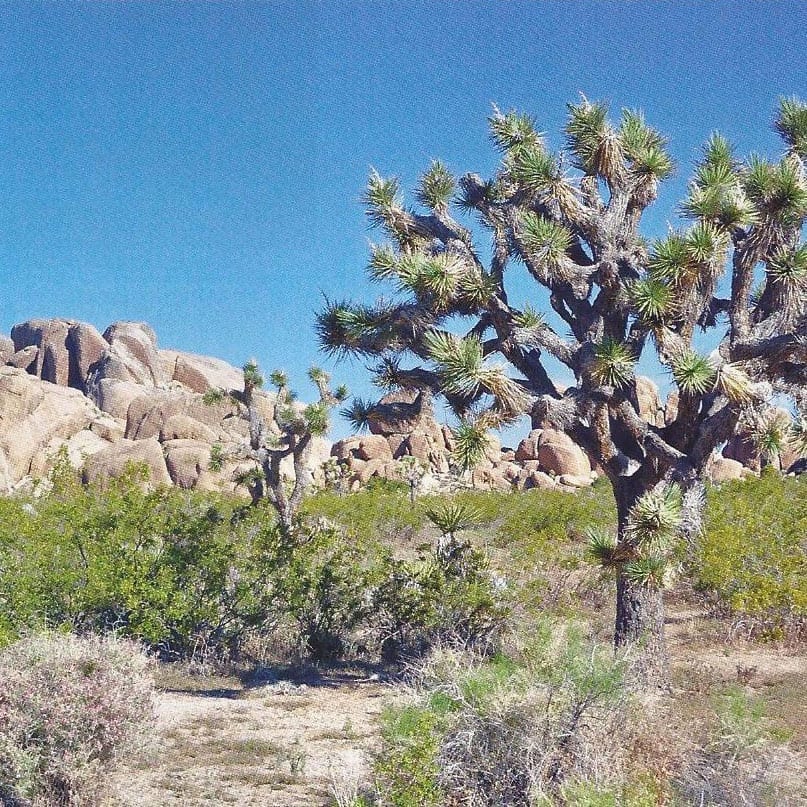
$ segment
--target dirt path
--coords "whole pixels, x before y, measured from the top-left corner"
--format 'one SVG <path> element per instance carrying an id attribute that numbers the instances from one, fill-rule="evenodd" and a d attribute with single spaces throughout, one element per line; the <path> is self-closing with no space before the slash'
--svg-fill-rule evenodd
<path id="1" fill-rule="evenodd" d="M 249 689 L 188 693 L 166 692 L 160 696 L 155 746 L 138 767 L 125 769 L 116 774 L 115 795 L 110 803 L 119 807 L 163 807 L 221 804 L 253 805 L 263 807 L 314 807 L 332 804 L 333 787 L 348 790 L 368 775 L 369 751 L 378 739 L 377 719 L 392 690 L 376 682 L 355 680 L 303 685 L 281 682 Z"/>

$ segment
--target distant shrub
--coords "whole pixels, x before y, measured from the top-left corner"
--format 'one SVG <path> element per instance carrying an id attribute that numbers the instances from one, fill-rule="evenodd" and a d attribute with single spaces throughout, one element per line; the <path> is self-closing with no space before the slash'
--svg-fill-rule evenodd
<path id="1" fill-rule="evenodd" d="M 761 477 L 727 483 L 709 491 L 704 532 L 694 550 L 692 574 L 696 586 L 715 593 L 728 610 L 754 630 L 776 636 L 789 629 L 803 629 L 807 618 L 807 545 L 803 542 L 807 531 L 807 480 L 803 477 L 782 479 L 776 472 L 766 472 Z"/>
<path id="2" fill-rule="evenodd" d="M 29 800 L 41 805 L 65 807 L 94 805 L 99 802 L 107 776 L 119 758 L 134 751 L 153 719 L 152 686 L 147 659 L 134 644 L 109 638 L 40 635 L 18 641 L 0 651 L 0 795 L 2 803 Z"/>

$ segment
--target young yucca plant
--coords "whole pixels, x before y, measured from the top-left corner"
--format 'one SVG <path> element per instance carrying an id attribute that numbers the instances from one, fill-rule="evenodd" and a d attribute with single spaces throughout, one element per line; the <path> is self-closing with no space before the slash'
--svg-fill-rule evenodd
<path id="1" fill-rule="evenodd" d="M 591 561 L 598 564 L 604 568 L 614 568 L 618 566 L 620 562 L 619 558 L 620 554 L 616 540 L 610 532 L 599 529 L 591 529 L 586 532 L 587 544 L 587 555 Z"/>
<path id="2" fill-rule="evenodd" d="M 623 568 L 625 576 L 633 583 L 642 587 L 659 589 L 665 587 L 670 574 L 669 560 L 661 554 L 651 553 L 626 563 Z"/>
<path id="3" fill-rule="evenodd" d="M 595 348 L 591 374 L 598 385 L 620 388 L 626 386 L 633 377 L 636 360 L 629 346 L 607 337 Z"/>
<path id="4" fill-rule="evenodd" d="M 459 469 L 463 472 L 473 470 L 484 458 L 490 442 L 484 425 L 464 419 L 453 431 L 454 447 L 452 458 Z"/>
<path id="5" fill-rule="evenodd" d="M 445 535 L 453 537 L 456 533 L 466 530 L 479 523 L 481 518 L 480 513 L 467 503 L 449 500 L 445 500 L 425 510 L 426 517 Z"/>
<path id="6" fill-rule="evenodd" d="M 690 350 L 686 350 L 671 360 L 671 372 L 676 383 L 682 392 L 693 395 L 703 395 L 714 387 L 716 371 L 708 358 Z"/>
<path id="7" fill-rule="evenodd" d="M 630 510 L 627 528 L 627 535 L 631 543 L 641 546 L 647 545 L 662 546 L 676 536 L 681 526 L 683 514 L 681 490 L 676 486 L 672 485 L 652 490 L 640 498 Z"/>

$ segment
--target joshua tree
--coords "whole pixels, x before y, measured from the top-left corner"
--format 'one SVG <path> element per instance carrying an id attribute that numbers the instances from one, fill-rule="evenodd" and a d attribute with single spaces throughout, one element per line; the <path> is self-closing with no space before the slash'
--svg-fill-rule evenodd
<path id="1" fill-rule="evenodd" d="M 568 107 L 565 152 L 551 153 L 529 116 L 495 110 L 489 120 L 492 140 L 503 156 L 501 166 L 491 180 L 467 173 L 457 183 L 444 165 L 435 161 L 422 176 L 416 194 L 422 213 L 403 205 L 397 180 L 371 173 L 365 198 L 370 221 L 384 231 L 389 241 L 371 248 L 369 275 L 395 285 L 400 297 L 372 305 L 331 301 L 318 316 L 319 335 L 324 349 L 371 359 L 381 387 L 428 388 L 443 395 L 468 428 L 486 429 L 530 414 L 534 424 L 562 429 L 600 462 L 614 490 L 619 525 L 613 547 L 597 541 L 596 553 L 617 572 L 615 644 L 634 646 L 644 680 L 651 685 L 665 677 L 661 583 L 665 570 L 665 543 L 674 534 L 693 535 L 699 529 L 704 469 L 712 452 L 734 432 L 740 419 L 764 411 L 774 391 L 802 400 L 807 379 L 807 247 L 800 238 L 807 207 L 807 105 L 795 99 L 782 100 L 774 123 L 787 148 L 778 163 L 756 157 L 740 162 L 725 138 L 716 133 L 709 138 L 680 210 L 688 224 L 649 243 L 639 231 L 644 210 L 657 198 L 658 184 L 674 172 L 664 137 L 646 123 L 640 112 L 624 110 L 618 123 L 609 122 L 607 107 L 584 99 Z M 665 426 L 651 421 L 640 411 L 634 369 L 642 353 L 654 351 L 677 387 L 677 412 Z M 513 303 L 509 269 L 521 263 L 538 286 L 534 306 Z M 451 206 L 475 215 L 492 240 L 489 262 L 475 245 L 472 233 L 452 215 Z M 566 366 L 577 382 L 562 392 L 551 379 L 546 356 Z M 701 354 L 699 331 L 716 331 L 720 347 L 709 356 Z M 460 336 L 449 331 L 463 316 L 473 325 Z M 488 363 L 497 353 L 507 364 Z"/>
<path id="2" fill-rule="evenodd" d="M 313 437 L 328 432 L 330 411 L 333 406 L 345 400 L 348 394 L 344 385 L 332 392 L 330 388 L 330 376 L 320 368 L 312 367 L 307 374 L 319 391 L 319 401 L 300 406 L 289 388 L 286 373 L 276 370 L 270 376 L 270 382 L 276 390 L 272 422 L 268 425 L 262 413 L 256 392 L 264 386 L 264 380 L 256 362 L 250 361 L 243 367 L 244 391 L 231 391 L 230 396 L 239 407 L 249 426 L 249 444 L 239 449 L 239 454 L 255 461 L 255 468 L 240 475 L 237 481 L 248 487 L 254 505 L 266 497 L 277 512 L 280 526 L 286 536 L 292 533 L 295 516 L 306 490 L 313 481 L 307 463 Z M 294 482 L 288 491 L 281 470 L 281 462 L 288 457 L 293 458 Z M 213 403 L 223 398 L 225 393 L 219 390 L 207 393 L 206 402 Z M 220 466 L 222 460 L 220 447 L 217 458 Z"/>

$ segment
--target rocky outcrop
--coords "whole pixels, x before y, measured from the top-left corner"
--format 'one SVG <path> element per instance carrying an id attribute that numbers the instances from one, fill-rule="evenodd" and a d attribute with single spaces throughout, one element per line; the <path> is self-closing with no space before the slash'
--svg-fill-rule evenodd
<path id="1" fill-rule="evenodd" d="M 146 468 L 149 483 L 155 486 L 172 484 L 166 465 L 162 448 L 156 439 L 149 439 L 133 441 L 124 439 L 92 455 L 86 462 L 83 472 L 84 481 L 88 483 L 100 482 L 121 476 L 130 466 L 141 466 Z"/>
<path id="2" fill-rule="evenodd" d="M 16 350 L 12 339 L 3 335 L 0 335 L 0 365 L 5 365 L 11 357 L 15 354 Z"/>
<path id="3" fill-rule="evenodd" d="M 0 451 L 6 488 L 17 483 L 30 474 L 41 475 L 47 471 L 59 449 L 83 430 L 91 431 L 94 422 L 104 422 L 104 416 L 85 395 L 76 390 L 45 382 L 21 369 L 7 366 L 0 368 Z M 91 437 L 85 437 L 85 448 L 96 441 Z"/>
<path id="4" fill-rule="evenodd" d="M 156 334 L 147 324 L 138 322 L 114 322 L 102 334 L 108 346 L 93 371 L 93 377 L 88 386 L 105 378 L 134 383 L 147 387 L 163 387 L 170 380 L 165 371 L 158 352 Z"/>
<path id="5" fill-rule="evenodd" d="M 204 393 L 211 389 L 232 390 L 241 390 L 243 386 L 243 373 L 223 360 L 189 353 L 167 350 L 159 350 L 159 356 L 164 372 L 169 379 L 177 382 L 193 392 Z"/>
<path id="6" fill-rule="evenodd" d="M 90 369 L 101 357 L 109 345 L 94 327 L 88 324 L 64 319 L 34 319 L 14 326 L 11 333 L 14 348 L 17 353 L 30 348 L 37 348 L 29 354 L 34 358 L 25 369 L 43 380 L 62 386 L 69 386 L 85 392 L 87 376 Z"/>

